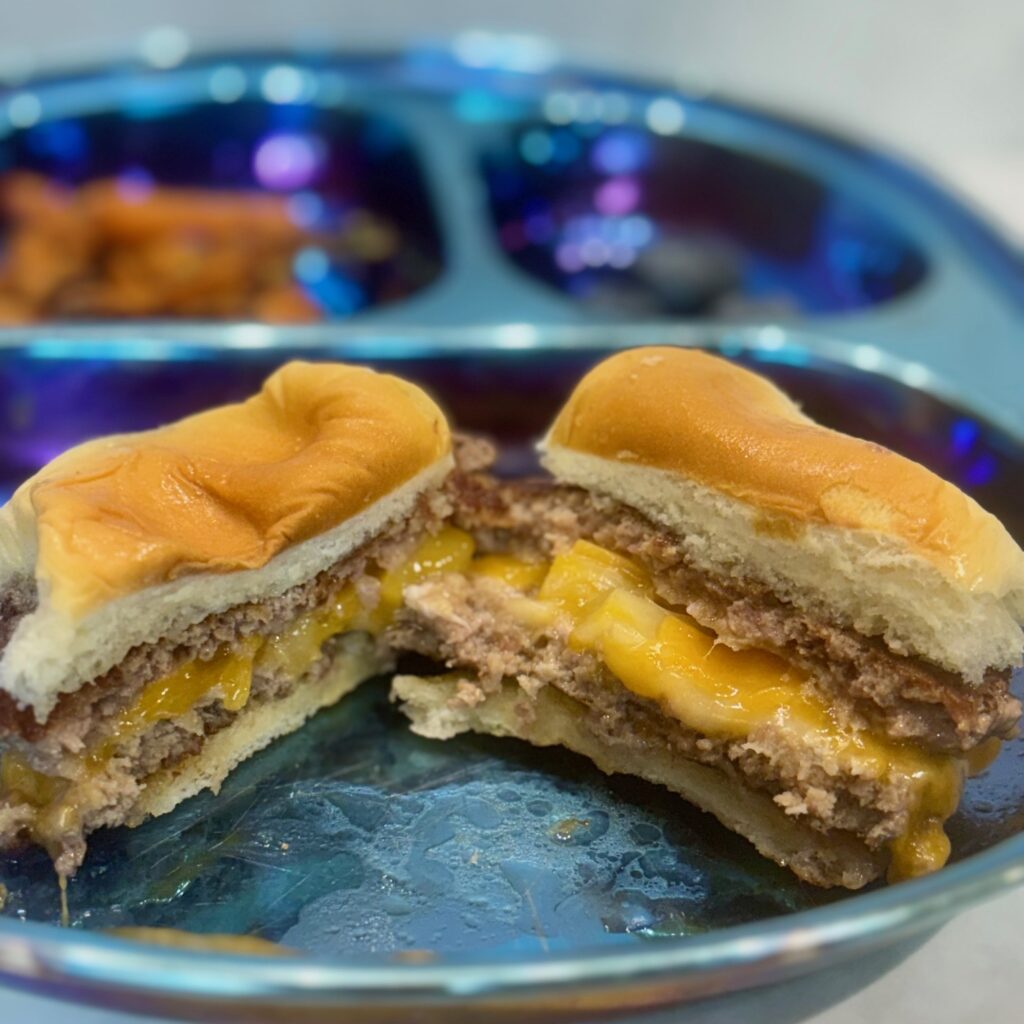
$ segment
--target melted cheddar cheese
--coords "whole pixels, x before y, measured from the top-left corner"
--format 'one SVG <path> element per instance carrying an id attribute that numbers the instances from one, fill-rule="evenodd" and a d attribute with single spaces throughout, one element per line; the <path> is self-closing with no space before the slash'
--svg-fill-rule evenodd
<path id="1" fill-rule="evenodd" d="M 397 566 L 391 567 L 380 576 L 380 593 L 378 607 L 367 617 L 366 626 L 371 632 L 381 631 L 387 625 L 402 604 L 405 588 L 431 575 L 452 572 L 465 572 L 469 567 L 473 558 L 475 545 L 469 534 L 450 526 L 424 539 L 410 557 Z"/>
<path id="2" fill-rule="evenodd" d="M 233 647 L 224 646 L 209 660 L 192 660 L 146 685 L 132 704 L 121 711 L 101 739 L 69 766 L 66 778 L 36 772 L 24 758 L 10 750 L 0 758 L 0 799 L 11 798 L 36 810 L 29 830 L 33 839 L 56 857 L 62 837 L 78 827 L 87 798 L 83 792 L 131 738 L 142 735 L 158 722 L 179 719 L 213 697 L 225 710 L 237 713 L 245 708 L 249 700 L 254 673 L 281 672 L 293 679 L 303 676 L 321 656 L 323 645 L 329 638 L 354 629 L 377 634 L 387 626 L 400 605 L 404 588 L 433 573 L 468 570 L 475 548 L 469 535 L 448 526 L 422 540 L 402 563 L 379 572 L 380 599 L 375 609 L 364 609 L 352 584 L 346 584 L 322 605 L 300 614 L 281 630 L 266 636 L 249 636 Z"/>
<path id="3" fill-rule="evenodd" d="M 298 616 L 282 630 L 262 639 L 254 660 L 256 668 L 265 673 L 280 671 L 291 677 L 300 677 L 319 659 L 324 641 L 350 629 L 362 610 L 353 585 L 348 584 L 322 606 L 313 609 Z"/>
<path id="4" fill-rule="evenodd" d="M 216 692 L 225 710 L 240 711 L 248 701 L 252 681 L 254 657 L 261 644 L 260 638 L 251 637 L 243 640 L 236 649 L 222 649 L 210 660 L 191 660 L 167 675 L 147 684 L 135 702 L 119 714 L 111 730 L 103 740 L 88 753 L 87 759 L 91 767 L 99 767 L 106 763 L 126 740 L 146 731 L 158 722 L 172 720 L 186 714 L 205 698 Z"/>
<path id="5" fill-rule="evenodd" d="M 891 843 L 890 881 L 911 877 L 941 868 L 950 853 L 943 822 L 956 810 L 967 767 L 963 758 L 933 754 L 914 745 L 838 724 L 828 703 L 806 686 L 806 677 L 782 659 L 764 650 L 732 650 L 686 615 L 658 605 L 650 577 L 636 563 L 585 541 L 579 541 L 566 553 L 556 556 L 547 572 L 539 576 L 537 566 L 504 558 L 483 571 L 527 593 L 510 601 L 509 607 L 530 625 L 541 627 L 567 620 L 569 647 L 596 654 L 623 686 L 639 696 L 655 701 L 669 714 L 694 731 L 713 738 L 742 741 L 764 725 L 779 724 L 825 751 L 847 772 L 882 779 L 906 778 L 913 789 L 913 809 L 905 832 Z M 999 749 L 997 740 L 969 766 L 976 771 Z"/>

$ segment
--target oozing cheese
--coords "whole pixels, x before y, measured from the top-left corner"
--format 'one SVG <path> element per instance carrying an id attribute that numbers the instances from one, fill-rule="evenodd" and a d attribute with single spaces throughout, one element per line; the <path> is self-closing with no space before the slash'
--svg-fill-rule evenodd
<path id="1" fill-rule="evenodd" d="M 282 672 L 290 678 L 302 677 L 320 657 L 325 640 L 353 629 L 376 633 L 386 628 L 400 604 L 404 587 L 430 574 L 445 571 L 465 571 L 473 556 L 474 544 L 469 535 L 448 526 L 435 535 L 426 537 L 401 564 L 379 571 L 380 601 L 372 611 L 362 607 L 353 584 L 348 584 L 322 605 L 299 615 L 280 632 L 246 638 L 233 648 L 224 647 L 211 659 L 189 661 L 172 672 L 146 685 L 133 703 L 121 711 L 103 738 L 68 766 L 67 777 L 53 777 L 34 770 L 21 756 L 9 751 L 0 758 L 0 799 L 10 798 L 36 809 L 29 830 L 33 839 L 56 856 L 63 837 L 79 826 L 87 799 L 83 792 L 130 738 L 144 734 L 159 721 L 179 719 L 213 696 L 226 711 L 240 712 L 248 702 L 254 673 Z"/>
<path id="2" fill-rule="evenodd" d="M 8 751 L 0 760 L 0 796 L 11 796 L 36 809 L 29 829 L 33 840 L 46 848 L 54 857 L 58 854 L 63 836 L 76 829 L 82 818 L 85 798 L 78 787 L 89 787 L 91 779 L 98 775 L 127 740 L 145 732 L 158 722 L 179 718 L 217 689 L 224 709 L 238 711 L 247 703 L 251 686 L 254 656 L 261 643 L 259 637 L 243 640 L 237 651 L 223 650 L 208 661 L 190 661 L 173 672 L 146 685 L 134 703 L 119 714 L 105 737 L 80 757 L 70 773 L 74 778 L 54 777 L 36 771 L 19 755 Z"/>
<path id="3" fill-rule="evenodd" d="M 468 569 L 473 558 L 475 547 L 474 541 L 468 533 L 449 526 L 424 539 L 409 558 L 386 571 L 380 576 L 380 599 L 377 607 L 367 620 L 367 627 L 372 631 L 378 631 L 386 626 L 402 603 L 405 588 L 430 575 L 447 572 L 463 572 Z"/>
<path id="4" fill-rule="evenodd" d="M 192 660 L 167 675 L 147 684 L 133 705 L 123 710 L 105 739 L 87 755 L 88 762 L 95 767 L 102 766 L 127 739 L 146 731 L 158 722 L 175 719 L 186 713 L 214 691 L 218 691 L 222 705 L 228 711 L 240 711 L 248 701 L 252 681 L 254 657 L 262 642 L 260 638 L 251 637 L 242 641 L 237 649 L 223 649 L 208 661 Z"/>
<path id="5" fill-rule="evenodd" d="M 731 650 L 683 613 L 668 610 L 656 602 L 651 578 L 634 562 L 582 540 L 569 551 L 556 557 L 533 595 L 514 599 L 510 604 L 530 625 L 548 625 L 567 617 L 569 647 L 596 654 L 620 682 L 633 693 L 652 700 L 687 727 L 706 736 L 729 741 L 743 741 L 764 725 L 781 724 L 827 753 L 847 772 L 885 780 L 905 777 L 914 790 L 914 807 L 905 832 L 891 843 L 890 881 L 914 876 L 940 868 L 949 856 L 949 843 L 942 826 L 958 805 L 966 765 L 963 759 L 930 753 L 912 744 L 897 743 L 886 736 L 840 726 L 828 704 L 805 685 L 805 677 L 785 661 L 763 650 Z M 523 564 L 519 570 L 506 559 L 489 573 L 517 586 L 516 579 L 536 580 L 536 565 Z"/>

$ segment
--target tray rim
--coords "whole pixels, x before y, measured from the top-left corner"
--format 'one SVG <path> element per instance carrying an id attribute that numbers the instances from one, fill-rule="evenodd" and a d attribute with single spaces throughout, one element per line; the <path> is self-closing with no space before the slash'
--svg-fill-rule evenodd
<path id="1" fill-rule="evenodd" d="M 755 99 L 659 75 L 647 76 L 635 70 L 607 68 L 561 58 L 544 67 L 511 70 L 498 66 L 469 66 L 457 59 L 457 35 L 424 43 L 370 43 L 360 46 L 335 36 L 315 44 L 237 45 L 187 43 L 181 59 L 170 65 L 155 64 L 146 54 L 146 32 L 137 41 L 59 48 L 38 60 L 27 51 L 28 72 L 13 81 L 0 80 L 0 102 L 23 92 L 124 72 L 171 75 L 226 61 L 265 63 L 290 61 L 320 72 L 344 67 L 346 61 L 371 70 L 403 62 L 412 68 L 424 60 L 434 62 L 432 70 L 446 83 L 456 73 L 478 85 L 494 82 L 514 96 L 530 95 L 540 82 L 552 87 L 586 86 L 628 91 L 648 100 L 668 95 L 728 116 L 742 118 L 858 164 L 870 163 L 871 171 L 924 205 L 971 256 L 980 262 L 1017 311 L 1024 314 L 1024 260 L 1005 234 L 962 194 L 953 194 L 929 169 L 895 146 L 835 128 L 811 117 L 793 115 Z M 426 85 L 422 75 L 413 75 L 409 84 L 421 89 Z M 0 123 L 0 136 L 18 128 Z M 721 321 L 708 320 L 701 323 L 721 326 Z"/>
<path id="2" fill-rule="evenodd" d="M 206 322 L 30 326 L 0 328 L 0 358 L 18 353 L 30 359 L 141 362 L 201 361 L 222 358 L 262 360 L 276 356 L 347 359 L 384 364 L 401 362 L 501 358 L 528 359 L 546 355 L 567 355 L 584 351 L 608 352 L 651 345 L 709 348 L 727 356 L 745 354 L 762 361 L 805 365 L 817 361 L 878 375 L 932 395 L 957 408 L 970 412 L 1024 444 L 1024 406 L 999 403 L 921 361 L 888 351 L 877 343 L 845 337 L 840 330 L 793 324 L 642 323 L 610 320 L 601 323 L 537 325 L 525 322 L 489 324 L 417 325 L 354 322 L 296 326 L 279 326 L 242 320 L 217 325 Z M 1024 374 L 1024 344 L 1019 350 L 1019 371 Z"/>
<path id="3" fill-rule="evenodd" d="M 569 952 L 559 951 L 517 957 L 515 961 L 489 961 L 453 956 L 440 965 L 362 960 L 343 965 L 301 955 L 282 959 L 167 949 L 96 933 L 60 929 L 43 923 L 0 919 L 0 981 L 68 987 L 70 995 L 88 990 L 160 1000 L 235 999 L 340 1005 L 366 1003 L 457 1005 L 527 994 L 531 1000 L 583 987 L 615 990 L 656 981 L 681 981 L 727 973 L 731 990 L 752 987 L 794 972 L 814 961 L 816 967 L 890 944 L 935 927 L 961 911 L 1024 882 L 1024 837 L 1022 833 L 927 877 L 851 896 L 829 905 L 693 936 L 657 939 L 636 948 L 613 944 Z"/>

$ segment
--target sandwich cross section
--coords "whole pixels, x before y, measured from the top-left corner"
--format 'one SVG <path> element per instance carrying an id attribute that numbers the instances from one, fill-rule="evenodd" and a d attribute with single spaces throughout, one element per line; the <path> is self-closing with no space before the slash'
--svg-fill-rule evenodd
<path id="1" fill-rule="evenodd" d="M 547 477 L 509 481 L 491 474 L 489 445 L 453 436 L 441 410 L 415 385 L 358 367 L 292 363 L 273 374 L 257 396 L 146 433 L 95 440 L 63 454 L 24 485 L 0 514 L 0 850 L 31 841 L 47 848 L 62 878 L 75 873 L 95 828 L 141 822 L 205 788 L 216 790 L 235 765 L 409 653 L 428 656 L 437 672 L 395 676 L 391 691 L 417 732 L 441 740 L 469 731 L 574 749 L 608 773 L 634 774 L 678 792 L 809 883 L 855 889 L 884 876 L 893 882 L 939 869 L 951 854 L 946 828 L 970 776 L 984 768 L 1016 729 L 1021 710 L 1008 685 L 1023 648 L 1024 555 L 999 522 L 952 485 L 894 452 L 820 427 L 765 379 L 703 352 L 660 348 L 622 352 L 583 378 L 539 446 Z"/>

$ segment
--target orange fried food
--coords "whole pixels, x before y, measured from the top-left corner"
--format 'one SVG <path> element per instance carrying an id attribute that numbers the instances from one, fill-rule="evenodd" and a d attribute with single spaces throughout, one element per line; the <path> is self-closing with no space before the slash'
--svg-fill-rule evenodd
<path id="1" fill-rule="evenodd" d="M 290 217 L 286 197 L 253 192 L 141 186 L 112 179 L 97 180 L 76 188 L 59 185 L 33 173 L 11 173 L 0 182 L 0 215 L 6 223 L 6 237 L 0 257 L 0 324 L 14 325 L 56 319 L 184 317 L 202 319 L 256 319 L 279 323 L 305 323 L 322 319 L 323 311 L 292 278 L 292 263 L 297 251 L 320 240 Z"/>

